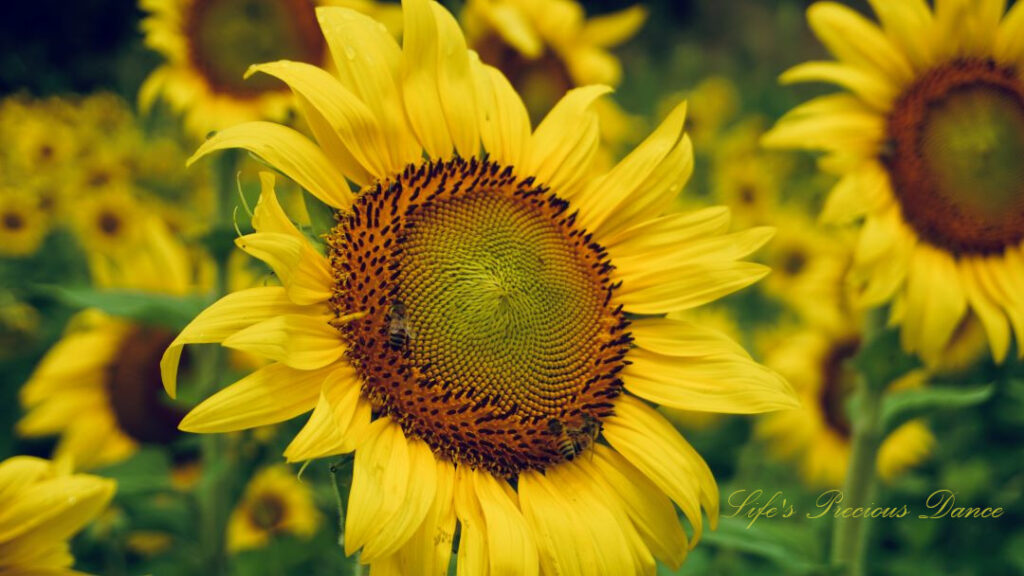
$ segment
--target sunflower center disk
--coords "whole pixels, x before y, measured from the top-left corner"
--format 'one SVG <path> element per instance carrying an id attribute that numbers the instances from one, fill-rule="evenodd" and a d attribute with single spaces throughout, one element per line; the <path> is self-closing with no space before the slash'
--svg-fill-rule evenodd
<path id="1" fill-rule="evenodd" d="M 185 412 L 165 404 L 159 366 L 163 351 L 173 342 L 174 334 L 160 329 L 139 327 L 132 330 L 124 339 L 115 360 L 108 370 L 107 387 L 113 413 L 120 429 L 139 443 L 171 444 L 179 435 L 178 425 Z"/>
<path id="2" fill-rule="evenodd" d="M 823 419 L 828 427 L 835 433 L 844 438 L 849 438 L 851 434 L 851 425 L 846 409 L 846 403 L 857 379 L 855 370 L 849 363 L 858 353 L 860 345 L 859 338 L 852 339 L 835 342 L 824 358 L 822 369 L 822 380 L 819 400 Z"/>
<path id="3" fill-rule="evenodd" d="M 393 185 L 362 194 L 352 215 L 342 220 L 331 237 L 333 263 L 340 282 L 335 300 L 338 311 L 367 310 L 366 317 L 341 327 L 375 409 L 396 419 L 408 434 L 426 440 L 440 456 L 507 475 L 572 458 L 597 439 L 601 419 L 611 413 L 611 400 L 622 390 L 617 375 L 630 342 L 622 312 L 612 306 L 608 264 L 603 250 L 576 226 L 563 201 L 490 162 L 458 160 L 408 169 Z"/>
<path id="4" fill-rule="evenodd" d="M 907 219 L 925 240 L 958 253 L 996 253 L 1024 239 L 1024 134 L 1024 84 L 1013 71 L 999 68 L 987 61 L 960 61 L 932 70 L 911 87 L 895 107 L 889 123 L 894 149 L 890 164 L 894 187 Z"/>
<path id="5" fill-rule="evenodd" d="M 318 29 L 312 2 L 308 0 L 194 0 L 186 17 L 186 34 L 189 39 L 189 53 L 194 66 L 202 72 L 206 80 L 215 90 L 241 97 L 252 97 L 264 92 L 286 90 L 285 86 L 268 75 L 255 75 L 246 81 L 243 77 L 250 64 L 286 59 L 318 64 L 324 53 L 324 41 Z"/>

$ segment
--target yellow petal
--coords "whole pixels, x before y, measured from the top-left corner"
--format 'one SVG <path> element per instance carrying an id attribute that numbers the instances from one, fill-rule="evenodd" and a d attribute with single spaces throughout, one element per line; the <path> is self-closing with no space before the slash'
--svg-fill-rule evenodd
<path id="1" fill-rule="evenodd" d="M 584 24 L 579 39 L 580 43 L 606 47 L 613 47 L 623 43 L 635 36 L 647 19 L 648 11 L 645 6 L 637 4 L 622 10 L 589 18 Z"/>
<path id="2" fill-rule="evenodd" d="M 623 284 L 615 296 L 628 312 L 639 314 L 657 314 L 683 310 L 699 306 L 751 285 L 771 272 L 767 266 L 746 262 L 716 262 L 683 266 L 668 270 L 653 270 L 648 274 L 633 277 L 634 284 Z"/>
<path id="3" fill-rule="evenodd" d="M 773 371 L 747 358 L 735 356 L 691 357 L 663 355 L 638 348 L 628 352 L 629 364 L 622 372 L 622 378 L 627 390 L 640 397 L 668 407 L 698 411 L 745 414 L 766 412 L 800 407 L 797 397 L 785 379 Z"/>
<path id="4" fill-rule="evenodd" d="M 936 360 L 945 348 L 966 311 L 966 299 L 953 257 L 921 243 L 915 250 L 907 282 L 907 305 L 902 338 L 904 348 L 909 351 L 919 351 L 925 360 Z"/>
<path id="5" fill-rule="evenodd" d="M 931 67 L 935 58 L 933 44 L 932 27 L 932 13 L 925 0 L 868 0 L 883 26 L 884 31 L 901 50 L 919 72 Z"/>
<path id="6" fill-rule="evenodd" d="M 1020 65 L 1024 60 L 1024 3 L 1016 2 L 1002 20 L 996 38 L 994 46 L 994 53 L 996 61 L 1005 65 Z"/>
<path id="7" fill-rule="evenodd" d="M 622 395 L 615 402 L 615 414 L 604 421 L 603 434 L 614 449 L 645 475 L 679 506 L 694 529 L 691 548 L 698 542 L 702 533 L 701 507 L 708 515 L 712 529 L 717 525 L 719 499 L 717 486 L 711 473 L 705 462 L 665 418 L 639 400 L 628 395 Z"/>
<path id="8" fill-rule="evenodd" d="M 223 346 L 261 356 L 300 370 L 312 370 L 326 366 L 340 357 L 344 350 L 339 331 L 329 324 L 333 317 L 323 315 L 289 314 L 275 316 L 243 329 L 228 337 L 222 342 Z"/>
<path id="9" fill-rule="evenodd" d="M 305 238 L 289 234 L 261 232 L 257 232 L 236 238 L 235 242 L 238 247 L 250 255 L 267 263 L 282 282 L 289 297 L 296 304 L 304 305 L 321 303 L 329 299 L 333 292 L 335 281 L 326 258 L 315 250 Z"/>
<path id="10" fill-rule="evenodd" d="M 298 306 L 290 300 L 283 287 L 267 286 L 248 289 L 228 294 L 204 310 L 184 328 L 165 351 L 160 364 L 162 377 L 166 391 L 172 398 L 176 396 L 176 380 L 178 366 L 184 345 L 189 344 L 220 342 L 243 329 L 279 315 L 295 314 L 312 308 Z"/>
<path id="11" fill-rule="evenodd" d="M 500 164 L 520 168 L 525 160 L 530 137 L 530 121 L 526 108 L 519 96 L 504 75 L 495 68 L 482 64 L 474 54 L 471 63 L 474 69 L 482 145 L 492 159 Z"/>
<path id="12" fill-rule="evenodd" d="M 636 196 L 649 192 L 642 187 L 645 182 L 678 144 L 683 135 L 683 130 L 686 114 L 686 102 L 678 105 L 651 135 L 647 138 L 609 172 L 588 184 L 580 194 L 573 199 L 574 205 L 579 209 L 581 225 L 599 236 L 609 234 L 602 229 L 602 224 L 617 211 L 626 222 L 635 208 Z"/>
<path id="13" fill-rule="evenodd" d="M 345 525 L 345 553 L 350 556 L 383 529 L 383 522 L 395 514 L 402 504 L 411 479 L 411 457 L 408 443 L 400 427 L 389 418 L 383 417 L 371 423 L 363 444 L 356 453 Z"/>
<path id="14" fill-rule="evenodd" d="M 622 244 L 629 244 L 628 250 L 638 252 L 669 247 L 678 242 L 684 242 L 698 237 L 720 235 L 728 230 L 730 221 L 730 213 L 728 208 L 723 206 L 716 206 L 688 212 L 670 214 L 641 223 L 603 239 L 603 245 L 612 252 Z"/>
<path id="15" fill-rule="evenodd" d="M 888 173 L 882 165 L 875 161 L 868 161 L 860 167 L 845 174 L 829 193 L 820 216 L 821 222 L 829 224 L 847 224 L 866 214 L 882 210 L 892 202 L 891 189 Z"/>
<path id="16" fill-rule="evenodd" d="M 403 547 L 421 526 L 435 501 L 437 490 L 437 469 L 436 460 L 429 446 L 422 439 L 406 439 L 409 461 L 408 480 L 405 493 L 393 493 L 389 495 L 390 499 L 398 501 L 398 505 L 394 512 L 386 516 L 382 515 L 378 520 L 381 524 L 378 531 L 367 539 L 361 553 L 361 560 L 370 561 L 376 558 L 389 556 Z"/>
<path id="17" fill-rule="evenodd" d="M 482 510 L 475 492 L 474 471 L 467 466 L 459 466 L 455 469 L 454 502 L 455 511 L 459 521 L 460 537 L 456 569 L 456 576 L 488 575 L 488 534 Z"/>
<path id="18" fill-rule="evenodd" d="M 323 382 L 330 373 L 330 369 L 310 370 L 297 370 L 284 365 L 274 363 L 261 368 L 208 398 L 187 414 L 178 427 L 182 430 L 197 433 L 212 433 L 242 430 L 286 421 L 313 409 Z"/>
<path id="19" fill-rule="evenodd" d="M 580 576 L 596 574 L 629 574 L 633 572 L 632 556 L 613 515 L 591 492 L 562 476 L 550 478 L 537 471 L 530 470 L 520 474 L 518 490 L 523 514 L 537 539 L 542 572 L 546 574 L 563 574 L 567 576 Z"/>
<path id="20" fill-rule="evenodd" d="M 491 28 L 500 35 L 502 39 L 526 58 L 531 60 L 539 57 L 543 54 L 544 48 L 543 40 L 533 24 L 517 5 L 510 3 L 484 2 L 474 2 L 469 5 L 475 8 L 480 7 L 479 13 Z"/>
<path id="21" fill-rule="evenodd" d="M 361 185 L 385 178 L 393 172 L 383 133 L 373 112 L 332 75 L 319 67 L 301 62 L 279 61 L 252 66 L 247 73 L 262 72 L 283 80 L 299 96 L 305 99 L 318 114 L 310 118 L 310 124 L 318 141 L 331 158 L 338 164 L 344 174 Z"/>
<path id="22" fill-rule="evenodd" d="M 232 148 L 241 148 L 249 150 L 279 170 L 326 204 L 338 209 L 349 209 L 354 199 L 348 184 L 342 175 L 328 160 L 320 149 L 294 129 L 270 122 L 250 122 L 231 127 L 217 133 L 205 142 L 188 161 L 190 165 L 200 158 L 214 151 Z"/>
<path id="23" fill-rule="evenodd" d="M 253 228 L 258 232 L 276 233 L 288 235 L 301 239 L 305 238 L 302 234 L 294 225 L 281 207 L 276 195 L 275 186 L 275 176 L 272 172 L 259 172 L 261 187 L 261 193 L 253 212 L 252 221 Z"/>
<path id="24" fill-rule="evenodd" d="M 599 443 L 595 448 L 593 464 L 597 471 L 595 475 L 606 481 L 620 500 L 647 545 L 656 558 L 676 570 L 687 556 L 688 540 L 670 500 L 655 484 L 617 452 Z"/>
<path id="25" fill-rule="evenodd" d="M 631 321 L 630 330 L 636 346 L 662 355 L 686 357 L 727 357 L 750 358 L 745 349 L 723 333 L 688 321 L 665 318 L 639 318 Z"/>
<path id="26" fill-rule="evenodd" d="M 74 475 L 43 480 L 21 491 L 17 500 L 6 505 L 0 512 L 0 555 L 7 561 L 16 561 L 15 555 L 25 554 L 53 542 L 67 539 L 99 514 L 107 505 L 115 492 L 116 484 L 112 480 L 86 475 Z"/>
<path id="27" fill-rule="evenodd" d="M 978 270 L 979 263 L 977 258 L 964 258 L 959 263 L 959 267 L 964 286 L 966 298 L 971 308 L 977 316 L 985 329 L 993 359 L 997 363 L 1002 363 L 1006 356 L 1010 341 L 1010 327 L 1006 316 L 997 304 L 998 300 L 983 273 Z"/>
<path id="28" fill-rule="evenodd" d="M 674 246 L 655 249 L 647 248 L 635 248 L 629 243 L 620 244 L 611 252 L 612 260 L 617 270 L 617 276 L 625 283 L 637 285 L 643 283 L 643 279 L 649 277 L 651 270 L 665 269 L 708 262 L 721 262 L 735 260 L 745 257 L 764 246 L 775 235 L 775 229 L 770 227 L 755 227 L 732 234 L 707 237 L 677 242 Z"/>
<path id="29" fill-rule="evenodd" d="M 477 528 L 484 528 L 488 544 L 490 574 L 498 576 L 538 575 L 539 565 L 537 548 L 529 529 L 516 504 L 509 496 L 510 488 L 503 479 L 497 479 L 488 472 L 474 469 L 470 474 L 485 525 Z"/>
<path id="30" fill-rule="evenodd" d="M 456 525 L 456 516 L 454 508 L 453 493 L 456 486 L 455 466 L 446 460 L 437 460 L 437 486 L 434 502 L 424 521 L 402 552 L 405 574 L 409 576 L 448 576 Z"/>
<path id="31" fill-rule="evenodd" d="M 324 380 L 319 399 L 307 423 L 296 435 L 283 453 L 288 462 L 302 461 L 350 452 L 355 449 L 358 438 L 354 438 L 353 425 L 359 416 L 369 419 L 370 405 L 361 395 L 359 378 L 353 367 L 345 364 L 329 374 Z"/>
<path id="32" fill-rule="evenodd" d="M 849 90 L 861 98 L 865 103 L 882 112 L 888 112 L 898 93 L 897 88 L 877 75 L 865 70 L 856 68 L 838 62 L 806 62 L 790 69 L 780 76 L 780 81 L 785 84 L 804 82 L 826 82 L 838 85 Z"/>
<path id="33" fill-rule="evenodd" d="M 14 501 L 15 495 L 50 472 L 51 464 L 44 459 L 28 456 L 13 456 L 0 462 L 0 502 Z"/>
<path id="34" fill-rule="evenodd" d="M 464 157 L 475 156 L 479 150 L 479 134 L 473 80 L 470 70 L 468 52 L 460 29 L 451 14 L 435 3 L 427 0 L 406 0 L 403 5 L 405 18 L 404 25 L 402 72 L 403 93 L 407 115 L 413 130 L 426 151 L 432 158 L 448 158 L 454 149 Z"/>
<path id="35" fill-rule="evenodd" d="M 537 182 L 546 185 L 562 198 L 570 199 L 583 182 L 582 178 L 588 174 L 589 167 L 599 146 L 599 132 L 597 115 L 593 108 L 595 100 L 611 91 L 610 87 L 597 85 L 570 90 L 552 109 L 537 128 L 530 143 L 529 160 L 523 173 L 537 177 Z"/>
<path id="36" fill-rule="evenodd" d="M 340 82 L 364 104 L 372 110 L 388 150 L 390 163 L 385 167 L 391 173 L 398 173 L 405 165 L 417 161 L 421 155 L 421 148 L 407 123 L 400 90 L 401 49 L 392 36 L 373 19 L 354 10 L 331 7 L 318 7 L 317 16 L 333 58 Z"/>
<path id="37" fill-rule="evenodd" d="M 913 79 L 913 72 L 909 63 L 897 47 L 893 46 L 880 29 L 850 8 L 833 2 L 818 2 L 808 8 L 807 15 L 808 21 L 815 34 L 838 59 L 851 65 L 871 68 L 886 76 L 890 81 L 902 86 L 907 84 Z"/>

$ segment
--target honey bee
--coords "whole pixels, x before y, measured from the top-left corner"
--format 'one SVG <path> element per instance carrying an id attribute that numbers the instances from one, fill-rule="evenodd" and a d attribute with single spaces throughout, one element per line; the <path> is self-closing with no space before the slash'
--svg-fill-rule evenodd
<path id="1" fill-rule="evenodd" d="M 389 346 L 395 350 L 401 350 L 407 346 L 411 335 L 411 331 L 408 322 L 406 314 L 407 311 L 405 305 L 397 299 L 391 306 L 388 313 L 388 338 Z"/>
<path id="2" fill-rule="evenodd" d="M 583 414 L 583 424 L 578 427 L 568 427 L 556 418 L 551 418 L 548 422 L 548 431 L 555 437 L 558 450 L 565 460 L 571 461 L 578 455 L 586 450 L 596 441 L 601 429 L 601 423 L 595 418 L 588 414 Z"/>

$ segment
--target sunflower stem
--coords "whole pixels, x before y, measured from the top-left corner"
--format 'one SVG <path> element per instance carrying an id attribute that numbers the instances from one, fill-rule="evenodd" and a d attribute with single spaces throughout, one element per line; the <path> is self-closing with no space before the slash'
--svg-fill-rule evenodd
<path id="1" fill-rule="evenodd" d="M 858 371 L 857 386 L 851 405 L 851 448 L 850 461 L 843 489 L 843 504 L 847 507 L 865 507 L 869 505 L 875 489 L 877 457 L 882 438 L 881 420 L 883 395 L 891 375 L 889 370 L 902 371 L 903 366 L 886 366 L 880 369 L 880 362 L 888 365 L 887 358 L 878 351 L 892 352 L 891 332 L 883 333 L 884 319 L 882 311 L 875 310 L 866 320 L 863 336 L 864 343 L 854 363 Z M 833 565 L 840 568 L 845 576 L 862 576 L 865 572 L 865 563 L 869 533 L 870 517 L 865 516 L 857 518 L 836 517 L 833 527 L 831 558 Z"/>
<path id="2" fill-rule="evenodd" d="M 202 542 L 205 547 L 208 573 L 214 575 L 226 574 L 225 536 L 230 498 L 227 491 L 233 466 L 229 465 L 225 451 L 224 436 L 210 433 L 202 438 L 201 447 L 206 479 L 199 487 L 198 500 L 200 509 Z M 212 296 L 217 300 L 227 294 L 228 262 L 232 247 L 222 231 L 231 229 L 235 204 L 234 198 L 238 155 L 235 151 L 228 151 L 217 157 L 213 167 L 215 189 L 214 223 L 209 239 L 208 247 L 216 265 L 216 272 Z M 221 346 L 208 346 L 210 371 L 201 397 L 209 397 L 220 389 L 227 367 L 227 355 Z"/>
<path id="3" fill-rule="evenodd" d="M 881 403 L 883 394 L 883 388 L 872 384 L 862 377 L 858 385 L 855 417 L 852 424 L 853 432 L 850 465 L 843 488 L 844 504 L 850 507 L 863 507 L 868 505 L 875 486 L 877 454 L 881 439 L 880 426 Z M 836 518 L 834 525 L 832 555 L 833 563 L 842 567 L 847 576 L 862 576 L 865 572 L 864 562 L 867 550 L 869 517 L 856 518 Z"/>

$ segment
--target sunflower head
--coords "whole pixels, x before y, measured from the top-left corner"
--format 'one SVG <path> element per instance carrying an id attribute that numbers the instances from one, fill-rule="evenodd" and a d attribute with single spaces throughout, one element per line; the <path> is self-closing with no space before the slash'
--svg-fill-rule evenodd
<path id="1" fill-rule="evenodd" d="M 276 198 L 273 175 L 262 174 L 262 194 L 253 216 L 254 233 L 237 239 L 239 248 L 268 264 L 282 283 L 230 293 L 201 314 L 171 343 L 162 362 L 168 392 L 176 391 L 176 366 L 185 344 L 214 341 L 273 361 L 198 405 L 180 424 L 188 432 L 222 432 L 276 423 L 312 411 L 309 421 L 284 452 L 290 462 L 355 451 L 345 550 L 378 569 L 407 573 L 445 573 L 458 528 L 460 570 L 536 574 L 560 567 L 584 573 L 654 573 L 656 559 L 676 567 L 691 543 L 672 504 L 680 506 L 698 541 L 705 513 L 713 527 L 717 519 L 717 488 L 705 462 L 648 402 L 696 410 L 750 413 L 790 407 L 796 402 L 787 384 L 723 335 L 664 315 L 698 306 L 757 281 L 766 268 L 740 260 L 770 239 L 769 228 L 728 234 L 728 209 L 676 213 L 671 208 L 692 167 L 692 146 L 684 131 L 685 105 L 679 105 L 639 147 L 607 172 L 594 168 L 601 130 L 594 103 L 610 90 L 602 85 L 573 89 L 534 130 L 522 101 L 504 75 L 473 57 L 452 15 L 432 1 L 407 0 L 401 48 L 381 26 L 355 11 L 321 8 L 317 13 L 338 73 L 295 62 L 267 62 L 252 69 L 283 79 L 298 96 L 316 143 L 293 130 L 262 121 L 225 129 L 206 141 L 195 157 L 235 146 L 251 150 L 334 209 L 337 222 L 320 246 L 286 216 Z"/>
<path id="2" fill-rule="evenodd" d="M 230 517 L 227 532 L 228 549 L 234 552 L 265 546 L 275 535 L 290 534 L 307 539 L 315 533 L 321 517 L 314 504 L 312 491 L 304 484 L 286 466 L 273 466 L 256 472 L 249 482 L 242 497 Z"/>
<path id="3" fill-rule="evenodd" d="M 938 364 L 951 338 L 969 315 L 976 315 L 985 329 L 995 361 L 1004 361 L 1013 333 L 1019 343 L 1024 335 L 1024 300 L 1019 299 L 1024 228 L 1024 82 L 1021 64 L 1024 59 L 1024 5 L 1018 2 L 1004 15 L 1005 3 L 952 0 L 934 5 L 873 2 L 878 24 L 839 4 L 821 1 L 810 8 L 807 15 L 813 30 L 838 60 L 801 64 L 782 75 L 785 82 L 824 81 L 840 85 L 848 92 L 817 98 L 788 113 L 764 139 L 770 145 L 827 150 L 826 166 L 842 176 L 822 211 L 825 218 L 838 223 L 864 218 L 852 272 L 863 305 L 893 304 L 893 320 L 901 323 L 904 350 L 919 353 L 929 364 Z"/>
<path id="4" fill-rule="evenodd" d="M 860 332 L 848 324 L 842 329 L 813 327 L 792 331 L 782 331 L 766 338 L 767 348 L 765 362 L 785 376 L 795 387 L 802 400 L 800 409 L 763 416 L 758 423 L 757 434 L 769 444 L 774 455 L 783 461 L 794 461 L 799 464 L 802 477 L 809 486 L 837 488 L 842 486 L 851 459 L 852 431 L 849 415 L 850 400 L 856 385 L 857 373 L 850 364 L 862 348 Z M 881 443 L 877 460 L 877 470 L 883 479 L 890 480 L 925 460 L 931 452 L 934 437 L 922 421 L 913 419 L 889 433 Z M 915 371 L 887 386 L 890 392 L 922 387 L 928 377 L 924 371 Z"/>
<path id="5" fill-rule="evenodd" d="M 32 196 L 11 190 L 0 190 L 0 255 L 11 257 L 29 256 L 36 252 L 49 231 L 49 222 L 46 214 Z"/>

